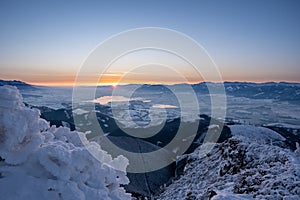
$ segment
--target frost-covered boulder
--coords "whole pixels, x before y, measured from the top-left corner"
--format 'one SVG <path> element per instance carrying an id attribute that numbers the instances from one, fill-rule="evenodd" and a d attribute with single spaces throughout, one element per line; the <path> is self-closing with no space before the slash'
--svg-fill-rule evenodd
<path id="1" fill-rule="evenodd" d="M 8 164 L 20 164 L 26 161 L 29 155 L 33 152 L 40 146 L 43 141 L 43 137 L 40 133 L 40 126 L 47 126 L 47 123 L 43 120 L 39 118 L 39 111 L 26 108 L 22 102 L 22 98 L 16 88 L 11 86 L 4 86 L 0 88 L 0 143 L 1 141 L 0 150 L 0 157 L 4 158 Z"/>
<path id="2" fill-rule="evenodd" d="M 20 199 L 52 199 L 76 200 L 103 199 L 103 200 L 132 199 L 120 185 L 129 183 L 125 170 L 128 163 L 126 157 L 120 156 L 114 159 L 101 148 L 97 143 L 88 141 L 83 133 L 71 131 L 67 128 L 50 126 L 47 122 L 39 117 L 39 110 L 26 107 L 22 102 L 22 98 L 16 88 L 11 86 L 2 86 L 0 89 L 0 192 L 1 199 L 19 200 Z M 90 154 L 91 150 L 97 159 Z"/>

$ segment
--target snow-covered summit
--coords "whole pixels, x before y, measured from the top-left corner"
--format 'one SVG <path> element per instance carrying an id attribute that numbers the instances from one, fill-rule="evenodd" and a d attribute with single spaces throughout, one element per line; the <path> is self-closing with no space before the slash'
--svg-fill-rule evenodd
<path id="1" fill-rule="evenodd" d="M 32 109 L 25 106 L 22 101 L 22 97 L 16 87 L 8 86 L 1 86 L 0 91 L 0 198 L 13 200 L 26 199 L 41 199 L 50 200 L 61 199 L 68 200 L 101 199 L 106 200 L 129 199 L 131 198 L 120 185 L 129 183 L 125 171 L 128 161 L 125 157 L 121 156 L 114 159 L 106 152 L 102 150 L 98 144 L 94 142 L 88 142 L 84 133 L 69 130 L 68 128 L 49 126 L 49 123 L 39 117 L 40 113 L 38 109 Z M 93 151 L 95 155 L 99 155 L 98 159 L 94 158 L 89 151 Z"/>
<path id="2" fill-rule="evenodd" d="M 233 135 L 239 137 L 243 137 L 243 141 L 244 140 L 254 141 L 261 144 L 275 144 L 282 145 L 285 140 L 285 138 L 278 133 L 270 129 L 263 127 L 258 127 L 250 125 L 233 125 L 229 127 Z"/>
<path id="3" fill-rule="evenodd" d="M 201 147 L 187 156 L 187 165 L 185 166 L 183 175 L 166 188 L 164 192 L 156 197 L 161 200 L 176 199 L 196 200 L 201 199 L 223 200 L 232 199 L 299 199 L 300 195 L 300 163 L 299 144 L 297 149 L 294 153 L 291 150 L 280 147 L 269 141 L 269 137 L 277 141 L 284 140 L 281 136 L 276 133 L 264 128 L 253 127 L 249 126 L 230 126 L 233 137 L 226 141 L 215 146 L 211 152 L 202 157 Z"/>

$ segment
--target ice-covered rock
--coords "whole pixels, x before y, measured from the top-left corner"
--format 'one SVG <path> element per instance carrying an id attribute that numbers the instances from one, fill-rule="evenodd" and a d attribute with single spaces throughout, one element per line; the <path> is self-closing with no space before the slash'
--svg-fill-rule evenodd
<path id="1" fill-rule="evenodd" d="M 297 149 L 295 152 L 273 144 L 270 139 L 278 141 L 285 140 L 280 135 L 267 129 L 247 126 L 236 126 L 231 129 L 233 137 L 222 143 L 216 144 L 212 151 L 204 156 L 199 147 L 196 151 L 186 156 L 187 164 L 184 169 L 183 175 L 166 188 L 157 198 L 161 200 L 166 199 L 221 199 L 299 199 L 300 195 L 300 159 Z"/>
<path id="2" fill-rule="evenodd" d="M 128 179 L 125 171 L 128 161 L 124 156 L 120 156 L 114 159 L 101 148 L 97 143 L 88 141 L 83 133 L 71 131 L 67 128 L 63 127 L 56 128 L 55 126 L 50 127 L 48 123 L 39 117 L 39 110 L 26 107 L 22 102 L 22 98 L 17 89 L 11 86 L 2 86 L 0 89 L 0 192 L 1 199 L 19 200 L 22 199 L 52 199 L 76 200 L 93 199 L 110 199 L 114 200 L 121 199 L 131 199 L 131 196 L 119 185 L 124 184 L 128 184 Z M 97 159 L 90 154 L 90 151 L 97 155 Z"/>

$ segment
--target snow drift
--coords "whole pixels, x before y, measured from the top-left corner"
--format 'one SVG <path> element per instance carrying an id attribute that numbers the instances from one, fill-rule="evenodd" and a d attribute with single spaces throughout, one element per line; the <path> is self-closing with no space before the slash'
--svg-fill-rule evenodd
<path id="1" fill-rule="evenodd" d="M 55 126 L 50 127 L 48 122 L 40 118 L 40 114 L 39 110 L 26 107 L 22 102 L 22 98 L 16 87 L 8 86 L 2 86 L 0 89 L 0 195 L 2 199 L 18 200 L 21 199 L 49 199 L 80 200 L 99 199 L 103 200 L 132 199 L 120 185 L 129 183 L 125 170 L 129 162 L 125 157 L 121 156 L 114 159 L 96 143 L 87 141 L 84 133 L 73 131 L 63 127 L 56 128 Z M 99 155 L 97 159 L 92 156 L 88 151 L 92 151 Z"/>

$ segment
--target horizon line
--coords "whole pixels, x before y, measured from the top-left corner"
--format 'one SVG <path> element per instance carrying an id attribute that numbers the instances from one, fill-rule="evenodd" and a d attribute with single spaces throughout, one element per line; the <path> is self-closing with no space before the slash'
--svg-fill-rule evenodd
<path id="1" fill-rule="evenodd" d="M 151 83 L 147 82 L 141 83 L 103 83 L 93 84 L 91 83 L 75 84 L 75 82 L 71 82 L 66 84 L 60 83 L 45 83 L 39 82 L 41 83 L 33 82 L 29 82 L 18 79 L 0 79 L 0 80 L 9 81 L 20 81 L 33 86 L 55 87 L 64 87 L 81 86 L 85 86 L 89 87 L 96 86 L 113 86 L 111 87 L 130 85 L 174 85 L 187 84 L 192 85 L 204 83 L 252 83 L 256 84 L 273 83 L 299 83 L 300 85 L 300 81 L 291 81 L 283 80 L 277 81 L 273 80 L 265 81 L 260 81 L 240 80 L 225 80 L 221 82 L 219 81 L 202 81 L 190 83 L 189 82 L 167 83 Z"/>

